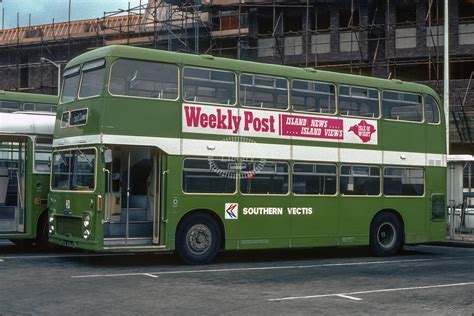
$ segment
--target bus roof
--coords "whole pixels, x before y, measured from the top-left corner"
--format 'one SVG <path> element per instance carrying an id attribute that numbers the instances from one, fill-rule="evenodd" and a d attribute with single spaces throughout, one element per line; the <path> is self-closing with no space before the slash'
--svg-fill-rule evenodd
<path id="1" fill-rule="evenodd" d="M 20 92 L 8 91 L 0 90 L 0 100 L 11 101 L 31 102 L 36 103 L 41 103 L 58 104 L 58 95 L 50 95 L 31 93 Z"/>
<path id="2" fill-rule="evenodd" d="M 372 87 L 383 89 L 410 91 L 416 93 L 423 93 L 435 96 L 440 101 L 436 92 L 431 87 L 416 83 L 406 82 L 396 79 L 385 79 L 326 71 L 312 68 L 302 68 L 282 65 L 270 64 L 225 58 L 203 55 L 173 52 L 161 50 L 121 45 L 112 45 L 92 50 L 74 58 L 68 63 L 67 67 L 75 66 L 91 60 L 106 57 L 119 57 L 139 60 L 160 61 L 181 64 L 232 70 L 272 75 L 276 75 L 306 79 L 311 79 L 330 82 Z"/>
<path id="3" fill-rule="evenodd" d="M 11 134 L 34 135 L 53 135 L 55 121 L 55 117 L 54 113 L 46 113 L 17 112 L 13 113 L 0 113 L 0 134 Z"/>

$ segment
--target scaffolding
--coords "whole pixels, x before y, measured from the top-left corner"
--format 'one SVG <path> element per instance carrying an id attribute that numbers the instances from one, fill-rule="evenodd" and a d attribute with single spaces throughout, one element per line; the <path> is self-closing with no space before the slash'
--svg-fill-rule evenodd
<path id="1" fill-rule="evenodd" d="M 11 77 L 12 71 L 16 79 L 3 87 L 10 90 L 33 90 L 45 93 L 54 93 L 53 89 L 58 86 L 53 72 L 57 71 L 53 66 L 40 64 L 40 57 L 49 58 L 64 67 L 68 60 L 81 52 L 98 47 L 115 44 L 143 46 L 164 49 L 200 53 L 200 44 L 204 39 L 211 38 L 207 29 L 207 13 L 200 10 L 201 5 L 196 5 L 193 0 L 183 1 L 178 5 L 173 5 L 164 0 L 148 1 L 132 8 L 129 4 L 127 9 L 105 12 L 102 17 L 94 19 L 56 23 L 54 20 L 49 24 L 44 25 L 20 27 L 19 16 L 17 14 L 17 28 L 0 30 L 0 50 L 8 57 L 0 61 L 0 69 L 4 77 Z M 30 82 L 41 83 L 32 89 Z M 44 78 L 51 78 L 50 82 L 45 82 Z"/>
<path id="2" fill-rule="evenodd" d="M 334 1 L 304 0 L 142 0 L 139 5 L 108 12 L 96 19 L 58 23 L 36 26 L 19 27 L 19 20 L 16 28 L 0 31 L 0 50 L 5 53 L 0 56 L 0 74 L 16 78 L 0 88 L 29 89 L 33 86 L 37 91 L 53 93 L 56 83 L 55 68 L 39 63 L 40 57 L 47 57 L 64 66 L 69 59 L 81 52 L 97 47 L 115 44 L 130 45 L 193 53 L 205 53 L 233 58 L 318 68 L 388 78 L 398 78 L 424 82 L 442 92 L 442 45 L 443 41 L 441 0 L 401 1 L 338 0 Z M 464 73 L 453 80 L 452 95 L 452 121 L 453 131 L 459 142 L 472 144 L 474 102 L 471 72 L 474 68 L 474 1 L 462 0 L 450 0 L 453 16 L 449 34 L 452 45 L 451 61 L 455 78 L 457 72 Z M 462 10 L 455 5 L 465 5 Z"/>

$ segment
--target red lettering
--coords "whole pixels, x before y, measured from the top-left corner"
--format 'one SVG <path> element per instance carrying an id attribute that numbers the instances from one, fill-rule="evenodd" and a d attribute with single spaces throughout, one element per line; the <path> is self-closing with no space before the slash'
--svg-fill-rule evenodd
<path id="1" fill-rule="evenodd" d="M 229 121 L 231 122 L 229 126 L 229 128 L 232 128 L 232 132 L 232 133 L 237 134 L 238 130 L 239 132 L 240 125 L 240 121 L 242 121 L 242 119 L 239 115 L 233 116 L 232 114 L 232 110 L 229 110 Z M 230 121 L 230 119 L 232 116 L 232 121 Z M 234 124 L 233 127 L 232 127 L 232 123 Z"/>
<path id="2" fill-rule="evenodd" d="M 269 120 L 268 118 L 266 119 L 262 119 L 262 132 L 268 132 L 269 130 Z"/>
<path id="3" fill-rule="evenodd" d="M 253 123 L 253 127 L 255 131 L 259 132 L 261 130 L 262 126 L 262 120 L 258 119 L 260 118 L 255 118 L 257 119 L 254 119 Z"/>
<path id="4" fill-rule="evenodd" d="M 207 114 L 203 113 L 202 113 L 200 117 L 200 121 L 201 127 L 206 128 L 208 125 L 208 119 L 209 119 Z"/>
<path id="5" fill-rule="evenodd" d="M 214 129 L 215 127 L 216 129 L 217 124 L 217 122 L 216 124 L 217 119 L 216 115 L 212 114 L 209 117 L 209 127 Z"/>
<path id="6" fill-rule="evenodd" d="M 217 109 L 217 128 L 220 129 L 225 129 L 230 128 L 230 125 L 231 124 L 227 125 L 226 126 L 226 122 L 227 116 L 226 115 L 222 115 L 221 110 L 222 109 Z M 231 113 L 229 113 L 229 119 L 230 121 L 230 117 Z"/>
<path id="7" fill-rule="evenodd" d="M 186 125 L 189 127 L 191 126 L 194 127 L 198 127 L 199 123 L 199 120 L 201 109 L 199 108 L 187 106 L 185 106 Z"/>
<path id="8" fill-rule="evenodd" d="M 252 124 L 253 120 L 253 116 L 252 112 L 246 111 L 244 113 L 244 130 L 247 131 L 249 130 L 249 125 Z"/>
<path id="9" fill-rule="evenodd" d="M 274 131 L 275 133 L 275 119 L 273 115 L 271 115 L 270 118 L 270 124 L 269 131 L 273 133 Z"/>

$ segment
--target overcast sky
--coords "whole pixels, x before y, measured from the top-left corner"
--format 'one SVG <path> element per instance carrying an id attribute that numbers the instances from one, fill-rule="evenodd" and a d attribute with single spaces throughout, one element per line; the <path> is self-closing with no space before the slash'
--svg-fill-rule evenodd
<path id="1" fill-rule="evenodd" d="M 45 24 L 51 23 L 54 17 L 55 22 L 63 22 L 68 20 L 68 12 L 69 0 L 0 0 L 0 11 L 2 7 L 5 13 L 4 24 L 6 29 L 16 27 L 17 11 L 20 15 L 20 26 L 27 26 L 29 22 L 29 14 L 31 14 L 31 19 L 32 25 Z M 128 9 L 128 1 L 132 7 L 139 5 L 140 0 L 71 0 L 71 20 L 76 20 L 103 17 L 104 11 L 114 11 L 120 9 Z M 148 0 L 142 0 L 142 3 L 146 3 Z"/>

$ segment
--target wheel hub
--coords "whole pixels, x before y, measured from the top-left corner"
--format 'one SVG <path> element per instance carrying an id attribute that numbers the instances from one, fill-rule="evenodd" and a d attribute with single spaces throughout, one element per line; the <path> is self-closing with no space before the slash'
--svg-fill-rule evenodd
<path id="1" fill-rule="evenodd" d="M 380 245 L 385 248 L 392 248 L 395 243 L 397 239 L 397 235 L 396 230 L 392 223 L 387 222 L 383 222 L 379 227 L 377 235 L 377 238 Z"/>
<path id="2" fill-rule="evenodd" d="M 206 225 L 200 224 L 194 224 L 189 230 L 187 234 L 187 245 L 190 251 L 195 254 L 201 254 L 207 251 L 210 247 L 212 243 L 212 235 L 210 229 Z"/>

